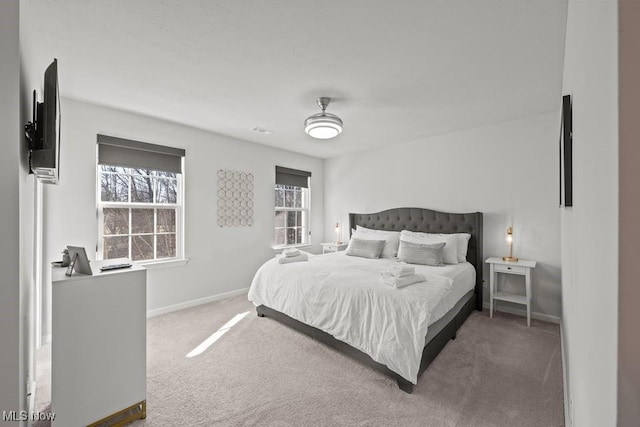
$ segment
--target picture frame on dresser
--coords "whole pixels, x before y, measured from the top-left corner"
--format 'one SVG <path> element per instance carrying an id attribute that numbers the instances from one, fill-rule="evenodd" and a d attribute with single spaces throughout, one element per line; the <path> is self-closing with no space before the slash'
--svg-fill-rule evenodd
<path id="1" fill-rule="evenodd" d="M 74 272 L 79 274 L 88 275 L 92 275 L 93 273 L 90 264 L 86 251 L 84 247 L 72 246 L 67 246 L 70 256 L 71 260 L 72 260 L 66 273 L 67 276 L 71 276 Z"/>
<path id="2" fill-rule="evenodd" d="M 572 100 L 571 95 L 564 95 L 562 101 L 561 132 L 560 131 L 559 154 L 559 207 L 569 207 L 573 206 L 572 193 L 572 118 Z"/>

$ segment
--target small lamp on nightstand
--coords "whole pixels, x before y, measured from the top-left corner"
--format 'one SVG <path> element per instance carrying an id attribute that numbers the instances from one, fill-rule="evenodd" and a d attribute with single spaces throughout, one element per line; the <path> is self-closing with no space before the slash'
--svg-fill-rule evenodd
<path id="1" fill-rule="evenodd" d="M 340 240 L 340 226 L 339 222 L 336 222 L 335 226 L 336 238 L 336 242 L 337 244 L 341 244 L 342 243 Z"/>
<path id="2" fill-rule="evenodd" d="M 503 261 L 512 262 L 517 262 L 518 258 L 513 256 L 512 250 L 513 244 L 513 231 L 511 226 L 507 228 L 506 237 L 506 241 L 508 242 L 509 248 L 509 256 L 502 257 Z"/>

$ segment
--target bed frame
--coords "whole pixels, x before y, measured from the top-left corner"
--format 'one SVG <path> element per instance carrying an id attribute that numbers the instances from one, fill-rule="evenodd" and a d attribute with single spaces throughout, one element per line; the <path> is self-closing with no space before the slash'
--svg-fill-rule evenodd
<path id="1" fill-rule="evenodd" d="M 396 208 L 370 214 L 349 214 L 350 230 L 355 229 L 357 225 L 372 229 L 391 231 L 400 231 L 404 229 L 412 231 L 436 233 L 471 233 L 467 255 L 467 259 L 476 269 L 475 295 L 458 312 L 424 347 L 418 377 L 421 375 L 444 347 L 450 339 L 455 339 L 457 331 L 474 309 L 481 311 L 483 306 L 482 281 L 482 244 L 483 216 L 481 212 L 461 214 L 440 212 L 421 208 Z M 381 371 L 397 380 L 399 388 L 408 393 L 412 393 L 414 384 L 383 365 L 375 361 L 368 355 L 335 338 L 326 332 L 301 322 L 266 306 L 262 305 L 255 308 L 259 317 L 267 316 L 324 343 L 369 366 Z"/>

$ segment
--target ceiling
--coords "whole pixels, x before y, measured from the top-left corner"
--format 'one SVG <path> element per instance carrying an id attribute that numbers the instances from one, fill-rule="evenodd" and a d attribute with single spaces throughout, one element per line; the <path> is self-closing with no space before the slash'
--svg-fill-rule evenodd
<path id="1" fill-rule="evenodd" d="M 61 96 L 72 98 L 156 117 L 263 144 L 325 158 L 383 145 L 406 142 L 436 135 L 558 110 L 560 102 L 567 0 L 321 0 L 223 0 L 29 0 L 35 54 L 49 62 L 54 56 L 59 60 Z M 320 111 L 315 100 L 320 95 L 334 98 L 327 111 L 339 115 L 344 121 L 344 132 L 333 140 L 315 140 L 303 132 L 304 118 Z M 267 135 L 250 130 L 255 126 L 275 132 Z"/>

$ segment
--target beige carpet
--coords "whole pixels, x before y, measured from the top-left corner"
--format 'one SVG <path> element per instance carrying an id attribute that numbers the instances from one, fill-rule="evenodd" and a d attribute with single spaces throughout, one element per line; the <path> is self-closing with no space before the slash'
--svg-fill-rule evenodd
<path id="1" fill-rule="evenodd" d="M 500 313 L 490 320 L 487 312 L 474 312 L 459 331 L 457 339 L 449 343 L 419 380 L 412 396 L 400 391 L 395 381 L 311 339 L 268 318 L 258 318 L 253 307 L 243 296 L 153 318 L 148 321 L 148 416 L 146 420 L 134 422 L 133 426 L 207 426 L 211 425 L 310 426 L 391 426 L 564 426 L 560 341 L 558 326 L 534 320 L 528 329 L 524 318 Z M 188 359 L 184 356 L 237 314 L 252 311 L 201 355 Z"/>

